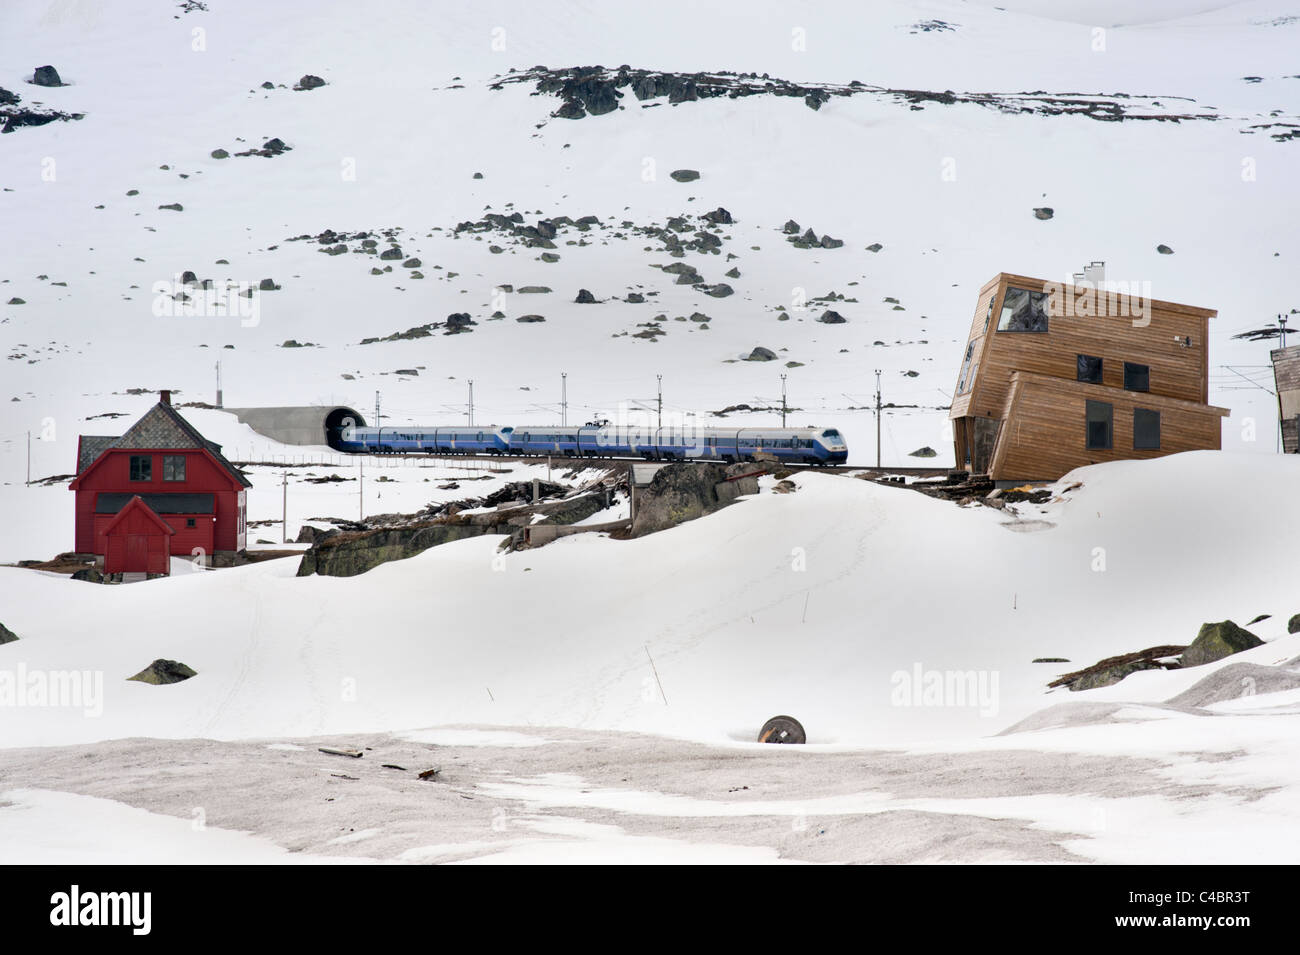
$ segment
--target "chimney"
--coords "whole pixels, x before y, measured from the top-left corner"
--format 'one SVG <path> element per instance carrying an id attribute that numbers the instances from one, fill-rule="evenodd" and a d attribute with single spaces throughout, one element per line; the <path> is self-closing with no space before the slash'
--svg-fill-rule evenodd
<path id="1" fill-rule="evenodd" d="M 160 404 L 171 406 L 171 390 L 160 390 Z"/>

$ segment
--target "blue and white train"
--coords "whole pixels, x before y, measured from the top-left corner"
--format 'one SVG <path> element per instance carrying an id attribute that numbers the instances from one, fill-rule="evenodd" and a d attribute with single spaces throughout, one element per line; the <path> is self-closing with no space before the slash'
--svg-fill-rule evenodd
<path id="1" fill-rule="evenodd" d="M 807 428 L 699 428 L 687 430 L 624 427 L 598 421 L 580 426 L 483 426 L 343 428 L 336 447 L 348 453 L 405 453 L 583 457 L 628 457 L 652 460 L 694 460 L 731 462 L 753 460 L 760 451 L 786 463 L 838 465 L 847 461 L 847 445 L 837 429 Z"/>

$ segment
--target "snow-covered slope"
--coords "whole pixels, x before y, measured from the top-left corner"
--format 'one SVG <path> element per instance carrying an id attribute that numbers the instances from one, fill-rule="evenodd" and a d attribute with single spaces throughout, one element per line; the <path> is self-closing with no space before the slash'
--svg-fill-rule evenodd
<path id="1" fill-rule="evenodd" d="M 10 747 L 131 736 L 238 738 L 378 731 L 462 722 L 641 730 L 712 741 L 752 738 L 756 726 L 776 712 L 795 712 L 816 741 L 876 745 L 991 735 L 1050 703 L 1094 697 L 1044 689 L 1056 674 L 1143 646 L 1190 642 L 1202 621 L 1273 616 L 1251 628 L 1270 643 L 1241 658 L 1270 664 L 1300 656 L 1300 637 L 1285 635 L 1286 619 L 1298 610 L 1290 550 L 1300 528 L 1294 509 L 1279 515 L 1274 497 L 1233 490 L 1254 485 L 1285 486 L 1300 477 L 1295 459 L 1202 452 L 1076 470 L 1061 502 L 1023 513 L 1019 522 L 989 508 L 964 509 L 908 491 L 842 477 L 802 474 L 794 494 L 759 494 L 708 518 L 631 542 L 581 535 L 500 559 L 495 537 L 444 545 L 354 578 L 293 577 L 297 561 L 287 560 L 124 587 L 95 587 L 19 569 L 0 569 L 0 606 L 20 641 L 2 649 L 31 670 L 103 672 L 102 712 L 88 717 L 82 706 L 9 711 L 3 737 Z M 1120 684 L 1119 699 L 1163 701 L 1213 671 L 1205 667 Z M 125 679 L 157 657 L 185 661 L 201 676 L 161 690 Z M 929 694 L 930 673 L 971 675 L 962 693 Z M 1035 664 L 1036 657 L 1064 657 L 1072 664 Z"/>

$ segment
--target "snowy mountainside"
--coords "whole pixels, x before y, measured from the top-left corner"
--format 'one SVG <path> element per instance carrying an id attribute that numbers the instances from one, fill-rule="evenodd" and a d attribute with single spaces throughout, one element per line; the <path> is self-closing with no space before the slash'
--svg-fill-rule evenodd
<path id="1" fill-rule="evenodd" d="M 66 3 L 5 9 L 0 39 L 4 89 L 84 119 L 16 129 L 0 141 L 0 208 L 10 228 L 0 285 L 0 332 L 6 358 L 0 445 L 7 481 L 19 475 L 28 429 L 54 438 L 34 443 L 34 474 L 67 473 L 87 417 L 109 411 L 138 415 L 148 401 L 122 392 L 172 386 L 181 400 L 212 400 L 214 363 L 221 359 L 227 404 L 342 402 L 369 409 L 378 389 L 393 423 L 457 420 L 473 377 L 478 421 L 554 421 L 558 416 L 560 372 L 569 373 L 570 418 L 612 414 L 650 398 L 662 373 L 669 412 L 709 414 L 741 403 L 767 410 L 718 420 L 773 423 L 784 372 L 796 421 L 835 424 L 848 435 L 855 462 L 874 460 L 873 371 L 881 369 L 884 400 L 902 406 L 885 416 L 884 460 L 903 465 L 923 445 L 950 461 L 946 408 L 978 285 L 1000 270 L 1064 278 L 1091 259 L 1106 259 L 1111 278 L 1151 282 L 1153 296 L 1218 308 L 1211 358 L 1268 385 L 1266 346 L 1229 338 L 1290 308 L 1296 142 L 1272 137 L 1296 119 L 1295 24 L 1281 4 L 1159 3 L 1132 27 L 1107 27 L 1100 52 L 1088 21 L 1113 22 L 1116 5 L 1072 3 L 1003 10 L 972 3 L 748 4 L 743 18 L 732 7 L 673 4 L 617 12 L 581 6 L 393 4 L 367 13 L 363 30 L 350 3 L 275 4 L 215 0 L 193 13 L 162 3 Z M 862 94 L 832 98 L 812 110 L 799 97 L 720 97 L 672 104 L 625 95 L 618 110 L 573 120 L 552 117 L 562 100 L 501 79 L 537 66 L 599 65 L 652 70 L 753 72 L 792 82 L 964 94 L 1099 94 L 1121 107 L 1223 118 L 1111 121 Z M 257 295 L 258 319 L 155 315 L 153 287 L 189 271 L 217 283 L 274 281 L 281 288 Z M 1232 408 L 1224 447 L 1271 451 L 1272 397 L 1216 366 L 1210 401 Z M 599 218 L 588 234 L 565 229 L 546 263 L 538 249 L 453 230 L 488 213 Z M 640 230 L 683 215 L 693 229 L 720 206 L 736 220 L 715 230 L 724 248 L 674 259 Z M 399 261 L 290 239 L 329 230 L 400 243 Z M 472 332 L 361 345 L 456 313 L 472 315 Z M 780 230 L 787 220 L 843 241 L 843 248 L 795 248 Z M 65 87 L 41 88 L 27 83 L 33 57 L 59 66 Z M 658 267 L 681 261 L 698 267 L 703 286 L 681 285 Z M 779 355 L 773 362 L 739 361 L 761 344 Z M 278 137 L 289 151 L 241 157 Z M 305 73 L 326 79 L 319 89 L 292 89 Z M 548 286 L 550 294 L 500 293 L 505 287 Z M 726 299 L 702 292 L 718 282 L 735 289 Z M 699 170 L 696 182 L 673 181 L 676 169 Z M 576 305 L 582 287 L 600 301 Z M 844 324 L 816 321 L 829 308 Z"/>

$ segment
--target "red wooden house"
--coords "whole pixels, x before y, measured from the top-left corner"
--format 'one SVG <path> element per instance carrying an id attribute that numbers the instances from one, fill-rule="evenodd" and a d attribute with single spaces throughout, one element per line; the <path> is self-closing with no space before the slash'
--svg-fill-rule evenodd
<path id="1" fill-rule="evenodd" d="M 245 546 L 246 520 L 246 489 L 252 485 L 221 453 L 220 446 L 207 440 L 170 405 L 170 392 L 162 391 L 159 402 L 121 436 L 80 436 L 77 475 L 68 487 L 76 493 L 75 552 L 103 559 L 105 573 L 167 573 L 167 555 L 203 559 L 205 564 L 230 565 Z"/>

